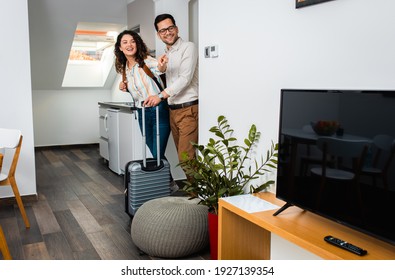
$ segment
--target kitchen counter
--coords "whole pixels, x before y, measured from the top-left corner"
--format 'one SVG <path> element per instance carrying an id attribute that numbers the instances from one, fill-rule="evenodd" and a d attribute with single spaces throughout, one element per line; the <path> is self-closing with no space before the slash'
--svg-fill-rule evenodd
<path id="1" fill-rule="evenodd" d="M 123 111 L 132 111 L 136 110 L 136 107 L 132 106 L 134 105 L 133 102 L 98 102 L 98 105 L 102 106 L 100 107 L 110 108 L 119 109 Z"/>

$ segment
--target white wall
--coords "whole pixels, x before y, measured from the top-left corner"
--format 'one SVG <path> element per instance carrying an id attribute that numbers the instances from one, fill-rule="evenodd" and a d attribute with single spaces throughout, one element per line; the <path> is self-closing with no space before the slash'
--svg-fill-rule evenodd
<path id="1" fill-rule="evenodd" d="M 218 115 L 223 114 L 227 116 L 238 137 L 244 137 L 250 124 L 255 123 L 262 134 L 262 151 L 266 150 L 271 139 L 277 141 L 280 94 L 281 88 L 395 89 L 395 39 L 394 34 L 395 18 L 393 14 L 395 7 L 395 0 L 363 0 L 331 1 L 295 10 L 295 0 L 272 1 L 266 0 L 248 0 L 244 1 L 232 0 L 199 0 L 199 35 L 200 123 L 200 142 L 204 144 L 210 135 L 208 130 L 215 122 Z M 219 44 L 219 58 L 207 58 L 203 57 L 204 46 Z M 275 245 L 272 249 L 275 258 L 287 258 L 295 248 L 284 249 Z"/>
<path id="2" fill-rule="evenodd" d="M 395 7 L 395 2 L 388 0 L 375 1 L 365 0 L 332 1 L 295 10 L 295 0 L 275 1 L 247 0 L 241 5 L 239 0 L 219 0 L 215 1 L 199 0 L 200 102 L 200 138 L 203 142 L 209 137 L 208 128 L 214 124 L 216 117 L 220 114 L 226 115 L 240 137 L 245 135 L 249 124 L 254 123 L 263 134 L 263 144 L 277 139 L 280 88 L 331 88 L 354 89 L 393 89 L 395 85 L 395 66 L 393 26 L 395 19 L 390 13 Z M 219 44 L 219 58 L 203 58 L 204 46 Z M 225 7 L 227 11 L 219 16 L 218 11 Z"/>
<path id="3" fill-rule="evenodd" d="M 27 195 L 36 194 L 36 186 L 33 133 L 32 110 L 32 100 L 30 64 L 29 41 L 27 0 L 21 0 L 19 1 L 3 1 L 0 11 L 0 26 L 8 27 L 12 21 L 12 28 L 3 28 L 2 35 L 5 38 L 10 38 L 9 42 L 0 44 L 0 118 L 0 127 L 17 129 L 21 130 L 24 137 L 18 167 L 16 173 L 16 178 L 21 195 Z M 9 197 L 14 196 L 10 188 L 0 187 L 0 197 Z M 15 15 L 17 15 L 18 20 L 15 20 Z"/>
<path id="4" fill-rule="evenodd" d="M 103 77 L 103 72 L 100 61 L 90 61 L 92 62 L 79 63 L 81 62 L 73 63 L 69 63 L 66 68 L 65 74 L 62 86 L 65 87 L 102 87 L 104 84 L 107 77 Z M 90 75 L 86 75 L 87 72 Z"/>
<path id="5" fill-rule="evenodd" d="M 99 133 L 99 121 L 98 102 L 107 101 L 111 101 L 111 91 L 94 89 L 90 90 L 85 89 L 83 90 L 60 90 L 62 91 L 37 90 L 33 91 L 34 124 L 35 146 L 45 146 L 98 143 Z"/>
<path id="6" fill-rule="evenodd" d="M 179 36 L 185 40 L 189 40 L 190 23 L 190 17 L 189 13 L 190 9 L 189 2 L 191 0 L 153 0 L 155 3 L 155 16 L 163 13 L 167 13 L 171 14 L 174 18 L 176 22 L 176 24 L 179 28 Z M 156 43 L 157 57 L 164 53 L 165 46 L 161 40 L 156 35 Z"/>
<path id="7" fill-rule="evenodd" d="M 136 0 L 127 5 L 128 16 L 127 20 L 128 24 L 128 28 L 133 28 L 140 25 L 140 34 L 147 46 L 151 50 L 155 50 L 155 35 L 153 22 L 155 17 L 154 14 L 154 3 L 152 0 L 146 1 L 148 0 Z"/>

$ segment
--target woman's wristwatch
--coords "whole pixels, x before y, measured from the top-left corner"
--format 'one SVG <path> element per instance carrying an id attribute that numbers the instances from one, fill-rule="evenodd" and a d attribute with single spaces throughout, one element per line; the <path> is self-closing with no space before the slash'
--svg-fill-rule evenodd
<path id="1" fill-rule="evenodd" d="M 161 100 L 162 101 L 166 100 L 165 99 L 162 93 L 159 93 L 158 96 Z"/>

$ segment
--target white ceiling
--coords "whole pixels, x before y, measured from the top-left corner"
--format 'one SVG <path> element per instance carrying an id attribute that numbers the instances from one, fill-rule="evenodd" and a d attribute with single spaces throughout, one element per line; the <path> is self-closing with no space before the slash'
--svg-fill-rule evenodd
<path id="1" fill-rule="evenodd" d="M 33 90 L 58 90 L 62 89 L 62 83 L 76 27 L 79 22 L 106 23 L 112 25 L 127 25 L 127 5 L 130 0 L 28 0 L 29 22 L 32 87 Z M 111 88 L 114 76 L 110 77 L 103 88 Z"/>

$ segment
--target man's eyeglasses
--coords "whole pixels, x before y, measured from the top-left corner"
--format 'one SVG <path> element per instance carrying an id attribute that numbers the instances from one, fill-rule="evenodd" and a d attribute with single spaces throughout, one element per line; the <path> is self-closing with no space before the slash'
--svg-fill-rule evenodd
<path id="1" fill-rule="evenodd" d="M 171 26 L 170 26 L 166 28 L 164 28 L 158 31 L 158 32 L 160 35 L 164 35 L 167 31 L 169 32 L 173 32 L 177 27 L 178 26 L 173 25 Z"/>

